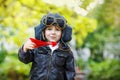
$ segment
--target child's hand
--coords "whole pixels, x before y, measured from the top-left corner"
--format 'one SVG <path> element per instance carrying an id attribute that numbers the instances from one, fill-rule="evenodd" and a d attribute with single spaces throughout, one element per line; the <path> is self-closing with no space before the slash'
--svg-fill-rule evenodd
<path id="1" fill-rule="evenodd" d="M 24 44 L 23 49 L 25 52 L 30 49 L 34 49 L 36 45 L 37 44 L 33 43 L 29 38 Z"/>

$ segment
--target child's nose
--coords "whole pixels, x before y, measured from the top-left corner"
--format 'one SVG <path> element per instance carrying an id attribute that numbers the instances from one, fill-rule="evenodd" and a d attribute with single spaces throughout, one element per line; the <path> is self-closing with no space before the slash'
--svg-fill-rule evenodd
<path id="1" fill-rule="evenodd" d="M 54 30 L 52 30 L 52 32 L 54 35 L 56 31 Z"/>

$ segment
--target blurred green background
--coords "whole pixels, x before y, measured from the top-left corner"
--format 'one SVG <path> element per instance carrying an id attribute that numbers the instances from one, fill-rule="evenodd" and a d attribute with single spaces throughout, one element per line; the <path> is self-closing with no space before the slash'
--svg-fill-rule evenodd
<path id="1" fill-rule="evenodd" d="M 18 59 L 18 50 L 24 43 L 29 37 L 34 37 L 34 26 L 38 25 L 40 22 L 40 18 L 45 14 L 49 12 L 55 13 L 55 12 L 59 13 L 64 16 L 67 20 L 69 25 L 73 28 L 73 38 L 70 44 L 74 54 L 76 63 L 76 67 L 80 68 L 80 73 L 85 73 L 85 76 L 87 80 L 120 80 L 120 5 L 120 1 L 118 0 L 0 0 L 0 80 L 28 80 L 28 77 L 31 64 L 26 64 L 28 65 L 21 63 Z"/>

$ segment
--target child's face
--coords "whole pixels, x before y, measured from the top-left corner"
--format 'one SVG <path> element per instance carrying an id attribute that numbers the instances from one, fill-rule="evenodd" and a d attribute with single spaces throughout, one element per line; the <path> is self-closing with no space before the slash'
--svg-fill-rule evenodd
<path id="1" fill-rule="evenodd" d="M 60 40 L 62 33 L 62 29 L 59 27 L 58 27 L 51 25 L 52 26 L 48 26 L 45 30 L 45 38 L 49 41 L 58 42 Z"/>

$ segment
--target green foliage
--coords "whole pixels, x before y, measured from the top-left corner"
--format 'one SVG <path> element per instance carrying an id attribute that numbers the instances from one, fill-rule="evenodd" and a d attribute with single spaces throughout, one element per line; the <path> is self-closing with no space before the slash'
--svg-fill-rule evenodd
<path id="1" fill-rule="evenodd" d="M 120 44 L 120 35 L 119 37 L 120 33 L 116 31 L 115 33 L 113 29 L 113 33 L 112 31 L 113 34 L 111 35 L 114 35 L 108 38 L 106 43 L 105 48 L 108 52 L 108 53 L 112 54 L 116 56 L 118 56 L 118 59 L 120 55 L 119 51 L 120 53 L 120 48 L 119 50 Z"/>
<path id="2" fill-rule="evenodd" d="M 115 36 L 114 34 L 118 33 L 120 29 L 118 26 L 119 26 L 119 18 L 120 18 L 119 14 L 119 10 L 118 10 L 120 7 L 118 7 L 119 1 L 117 0 L 105 0 L 105 3 L 97 6 L 95 9 L 96 10 L 92 10 L 95 11 L 91 13 L 93 18 L 94 16 L 98 22 L 98 24 L 97 29 L 93 32 L 89 34 L 88 35 L 86 39 L 84 41 L 84 45 L 83 43 L 82 47 L 86 47 L 90 48 L 92 55 L 91 53 L 91 58 L 94 60 L 98 61 L 102 61 L 103 59 L 103 51 L 105 47 L 106 44 L 108 44 L 108 42 L 111 38 L 111 36 L 114 40 L 117 38 L 114 38 L 120 35 Z M 115 50 L 113 51 L 117 52 L 120 50 L 115 51 Z M 112 43 L 114 42 L 109 42 Z M 118 45 L 120 44 L 115 44 Z M 116 3 L 118 4 L 115 4 Z"/>
<path id="3" fill-rule="evenodd" d="M 119 19 L 120 21 L 120 10 L 119 12 L 120 6 L 119 8 L 120 2 L 117 0 L 106 0 L 104 5 L 102 5 L 106 7 L 103 9 L 105 11 L 104 16 L 105 16 L 104 21 L 105 19 L 106 23 L 117 26 L 119 26 L 120 24 Z M 111 6 L 112 6 L 111 8 L 107 8 Z M 113 16 L 113 14 L 114 14 L 114 15 Z"/>
<path id="4" fill-rule="evenodd" d="M 120 8 L 118 4 L 120 3 L 118 0 L 104 0 L 105 2 L 104 4 L 97 6 L 89 16 L 92 15 L 92 17 L 95 17 L 98 22 L 98 24 L 97 29 L 93 32 L 89 34 L 88 35 L 84 41 L 84 45 L 83 43 L 82 47 L 86 47 L 90 48 L 91 52 L 91 56 L 90 57 L 91 61 L 89 63 L 91 70 L 91 72 L 88 78 L 90 80 L 119 80 L 120 78 L 119 76 L 120 72 L 120 65 L 119 60 L 115 60 L 114 58 L 112 60 L 104 60 L 103 56 L 103 52 L 104 50 L 108 50 L 108 54 L 113 53 L 114 56 L 116 56 L 115 58 L 118 59 L 119 59 L 119 45 L 120 47 L 119 41 L 119 37 L 120 35 L 119 30 L 120 32 L 119 23 L 120 25 L 119 21 L 120 17 L 119 15 L 119 11 L 118 9 Z M 107 47 L 106 49 L 106 45 L 110 45 Z"/>
<path id="5" fill-rule="evenodd" d="M 30 69 L 30 65 L 26 65 L 19 61 L 16 53 L 12 52 L 13 53 L 9 53 L 6 57 L 4 63 L 0 64 L 0 76 L 1 80 L 28 80 L 29 71 Z"/>
<path id="6" fill-rule="evenodd" d="M 75 27 L 73 27 L 73 29 L 76 40 L 77 45 L 76 48 L 80 48 L 83 43 L 83 41 L 87 36 L 87 35 L 95 30 L 97 25 L 97 21 L 94 19 L 89 18 L 85 17 L 78 17 L 78 19 L 76 21 Z"/>
<path id="7" fill-rule="evenodd" d="M 91 14 L 93 16 L 100 22 L 104 22 L 105 24 L 109 26 L 112 25 L 116 27 L 119 27 L 120 23 L 120 10 L 119 12 L 120 9 L 119 4 L 120 6 L 120 1 L 116 0 L 104 0 L 104 4 L 103 4 L 96 6 L 96 7 Z"/>
<path id="8" fill-rule="evenodd" d="M 96 0 L 80 0 L 82 4 L 79 6 L 85 9 L 91 4 L 89 3 L 91 3 Z"/>
<path id="9" fill-rule="evenodd" d="M 113 31 L 113 27 L 112 26 L 110 27 L 105 27 L 105 25 L 103 24 L 99 25 L 101 24 L 99 24 L 98 28 L 93 32 L 89 34 L 88 35 L 84 41 L 84 45 L 83 43 L 82 47 L 86 47 L 90 48 L 92 54 L 91 55 L 91 59 L 92 59 L 99 62 L 103 60 L 103 52 L 105 44 L 107 41 L 108 39 L 109 41 L 108 37 L 112 36 L 109 34 Z"/>
<path id="10" fill-rule="evenodd" d="M 80 58 L 76 61 L 76 66 L 79 67 L 81 71 L 84 70 L 87 64 L 87 63 Z"/>
<path id="11" fill-rule="evenodd" d="M 120 62 L 119 64 L 120 60 L 108 60 L 110 59 L 106 60 L 100 63 L 97 63 L 93 61 L 90 62 L 91 71 L 88 77 L 89 79 L 90 80 L 119 80 L 120 78 L 119 73 L 120 75 Z"/>
<path id="12" fill-rule="evenodd" d="M 4 60 L 7 54 L 7 51 L 4 47 L 2 43 L 0 46 L 0 65 L 3 61 L 4 63 Z"/>

